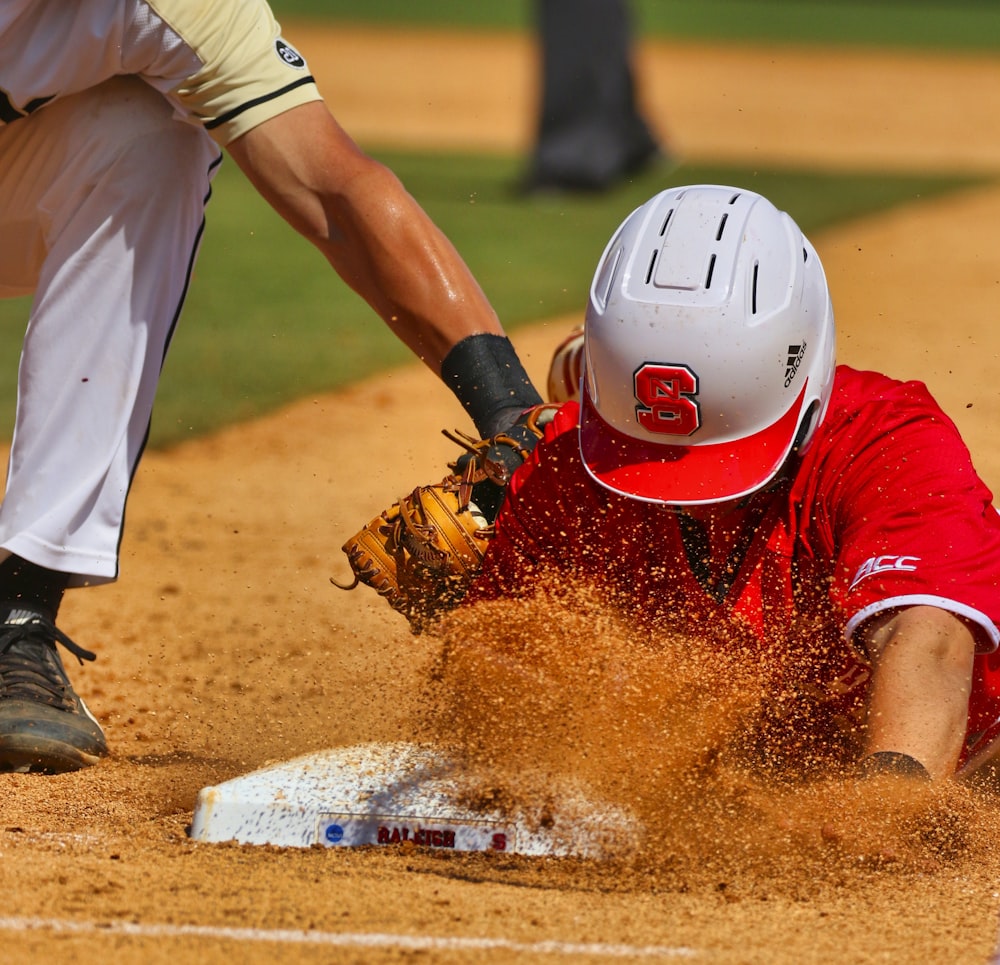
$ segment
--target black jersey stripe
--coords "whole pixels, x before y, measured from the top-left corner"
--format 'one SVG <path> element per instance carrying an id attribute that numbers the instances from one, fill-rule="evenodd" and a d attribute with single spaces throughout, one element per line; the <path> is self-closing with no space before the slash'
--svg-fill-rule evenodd
<path id="1" fill-rule="evenodd" d="M 202 239 L 206 226 L 206 219 L 203 213 L 200 225 L 196 231 L 190 251 L 184 280 L 169 328 L 165 336 L 160 363 L 161 372 L 188 293 Z M 149 441 L 152 422 L 152 416 L 147 424 L 143 438 L 134 456 L 130 467 L 128 489 L 126 495 L 126 502 L 130 494 L 138 468 Z M 206 208 L 212 195 L 212 172 L 223 162 L 223 155 L 220 150 L 208 166 L 208 183 L 204 201 Z M 123 512 L 119 524 L 115 562 L 115 579 L 119 577 L 121 550 L 125 526 L 125 513 Z"/>
<path id="2" fill-rule="evenodd" d="M 280 89 L 246 102 L 234 109 L 212 120 L 205 123 L 205 128 L 211 130 L 223 125 L 247 110 L 281 96 L 297 88 L 314 82 L 313 75 L 308 75 Z"/>

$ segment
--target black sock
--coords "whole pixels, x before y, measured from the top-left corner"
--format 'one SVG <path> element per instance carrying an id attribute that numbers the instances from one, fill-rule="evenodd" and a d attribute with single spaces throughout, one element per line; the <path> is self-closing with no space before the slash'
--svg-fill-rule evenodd
<path id="1" fill-rule="evenodd" d="M 0 600 L 40 608 L 54 620 L 56 616 L 71 574 L 44 568 L 17 556 L 11 556 L 0 564 Z"/>

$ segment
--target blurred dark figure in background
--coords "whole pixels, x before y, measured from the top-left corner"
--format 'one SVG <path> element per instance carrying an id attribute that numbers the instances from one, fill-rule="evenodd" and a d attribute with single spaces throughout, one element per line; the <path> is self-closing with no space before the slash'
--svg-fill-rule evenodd
<path id="1" fill-rule="evenodd" d="M 541 101 L 535 148 L 522 186 L 525 193 L 605 190 L 623 178 L 640 171 L 663 157 L 660 147 L 637 108 L 630 53 L 631 37 L 627 4 L 622 0 L 538 0 L 537 9 L 541 51 Z"/>

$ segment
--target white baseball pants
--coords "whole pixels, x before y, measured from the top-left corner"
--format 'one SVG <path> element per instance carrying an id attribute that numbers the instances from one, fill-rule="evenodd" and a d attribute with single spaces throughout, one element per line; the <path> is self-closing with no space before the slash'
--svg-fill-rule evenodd
<path id="1" fill-rule="evenodd" d="M 73 574 L 70 586 L 115 580 L 127 494 L 146 440 L 159 373 L 186 292 L 203 229 L 211 179 L 221 159 L 219 149 L 201 129 L 175 118 L 168 102 L 142 81 L 130 77 L 113 79 L 87 91 L 55 101 L 27 117 L 0 128 L 0 297 L 35 292 L 19 364 L 16 420 L 5 493 L 0 508 L 0 555 L 14 554 L 44 567 Z"/>

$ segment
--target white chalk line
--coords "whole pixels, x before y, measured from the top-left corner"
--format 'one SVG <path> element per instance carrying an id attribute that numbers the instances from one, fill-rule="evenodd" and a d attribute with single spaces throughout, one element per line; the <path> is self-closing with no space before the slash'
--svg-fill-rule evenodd
<path id="1" fill-rule="evenodd" d="M 697 950 L 681 946 L 639 946 L 597 943 L 576 943 L 559 941 L 519 942 L 501 938 L 473 938 L 377 933 L 345 933 L 283 929 L 260 929 L 189 925 L 145 924 L 122 921 L 95 922 L 25 917 L 0 917 L 0 931 L 50 931 L 63 934 L 120 935 L 141 938 L 205 938 L 238 941 L 349 947 L 392 948 L 426 951 L 461 951 L 500 950 L 525 953 L 571 956 L 688 958 L 698 955 Z"/>

